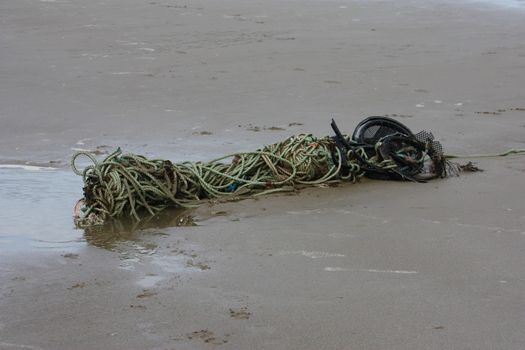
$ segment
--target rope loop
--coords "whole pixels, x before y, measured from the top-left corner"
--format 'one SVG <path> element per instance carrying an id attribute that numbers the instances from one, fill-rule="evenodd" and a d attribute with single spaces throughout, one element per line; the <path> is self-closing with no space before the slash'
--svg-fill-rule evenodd
<path id="1" fill-rule="evenodd" d="M 72 169 L 75 174 L 83 177 L 87 170 L 97 166 L 98 162 L 93 153 L 92 153 L 85 151 L 78 151 L 73 154 L 70 164 Z M 83 156 L 88 158 L 92 161 L 93 165 L 90 165 L 85 168 L 81 171 L 77 168 L 76 163 L 77 159 L 81 156 Z"/>

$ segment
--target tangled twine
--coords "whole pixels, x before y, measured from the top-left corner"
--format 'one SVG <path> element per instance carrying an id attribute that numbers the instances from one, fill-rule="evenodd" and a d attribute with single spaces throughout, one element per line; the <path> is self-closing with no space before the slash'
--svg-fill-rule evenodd
<path id="1" fill-rule="evenodd" d="M 284 141 L 267 146 L 258 151 L 237 153 L 205 162 L 184 162 L 173 164 L 169 160 L 149 159 L 139 155 L 123 154 L 120 148 L 100 162 L 89 152 L 78 152 L 73 155 L 71 163 L 74 172 L 84 178 L 84 203 L 82 217 L 77 222 L 80 226 L 104 222 L 109 219 L 130 216 L 140 221 L 140 214 L 144 210 L 153 215 L 168 207 L 191 208 L 199 205 L 202 198 L 235 197 L 248 194 L 259 195 L 275 192 L 290 191 L 302 186 L 309 186 L 341 179 L 355 181 L 364 175 L 358 162 L 350 151 L 346 156 L 349 171 L 345 176 L 341 176 L 341 151 L 336 147 L 332 137 L 317 138 L 311 135 L 302 134 L 290 137 Z M 81 171 L 74 165 L 80 156 L 87 157 L 94 163 Z M 223 163 L 226 159 L 232 159 L 229 164 Z"/>
<path id="2" fill-rule="evenodd" d="M 329 136 L 318 138 L 308 134 L 299 134 L 252 152 L 239 152 L 206 162 L 185 162 L 175 163 L 162 159 L 149 159 L 141 155 L 125 154 L 119 148 L 100 162 L 90 152 L 77 152 L 72 156 L 71 165 L 74 172 L 82 177 L 84 182 L 84 195 L 76 221 L 77 226 L 84 227 L 107 223 L 111 219 L 130 217 L 140 222 L 142 213 L 154 215 L 167 208 L 194 208 L 202 203 L 201 199 L 224 198 L 237 198 L 248 195 L 256 196 L 276 192 L 292 191 L 302 187 L 324 184 L 339 181 L 356 181 L 366 174 L 386 174 L 397 179 L 417 181 L 412 175 L 423 175 L 425 162 L 430 160 L 432 169 L 427 178 L 447 176 L 445 158 L 432 152 L 432 139 L 426 142 L 414 141 L 410 143 L 397 142 L 395 134 L 382 138 L 375 145 L 367 146 L 354 143 L 345 135 L 344 141 L 349 147 L 341 147 L 341 140 Z M 93 164 L 80 171 L 75 162 L 82 156 L 89 158 Z M 411 169 L 409 177 L 406 169 Z"/>

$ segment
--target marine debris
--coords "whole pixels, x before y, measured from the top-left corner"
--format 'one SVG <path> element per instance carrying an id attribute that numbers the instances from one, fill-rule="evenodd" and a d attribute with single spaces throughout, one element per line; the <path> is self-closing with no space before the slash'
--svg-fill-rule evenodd
<path id="1" fill-rule="evenodd" d="M 140 155 L 123 153 L 119 148 L 100 162 L 92 153 L 78 152 L 73 155 L 71 164 L 74 172 L 84 178 L 84 196 L 75 208 L 76 224 L 81 227 L 104 224 L 111 220 L 130 218 L 139 221 L 146 215 L 155 215 L 167 208 L 193 208 L 203 203 L 202 199 L 223 198 L 235 199 L 278 192 L 293 191 L 304 187 L 345 181 L 354 183 L 364 176 L 372 178 L 421 182 L 438 177 L 445 177 L 451 173 L 455 174 L 462 169 L 445 159 L 440 142 L 435 141 L 432 133 L 424 131 L 414 134 L 405 126 L 396 120 L 384 117 L 370 117 L 359 123 L 352 136 L 342 134 L 333 119 L 331 124 L 336 136 L 317 137 L 310 134 L 300 134 L 251 152 L 240 152 L 205 162 L 173 162 L 163 159 L 149 159 Z M 88 157 L 94 163 L 81 170 L 74 164 L 80 156 Z"/>

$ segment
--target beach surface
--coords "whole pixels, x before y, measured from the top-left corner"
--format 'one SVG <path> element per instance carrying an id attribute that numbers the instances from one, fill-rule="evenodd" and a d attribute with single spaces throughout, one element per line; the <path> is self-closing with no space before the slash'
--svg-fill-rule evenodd
<path id="1" fill-rule="evenodd" d="M 170 212 L 158 220 L 137 226 L 76 230 L 71 215 L 75 201 L 82 196 L 82 180 L 68 168 L 71 155 L 78 150 L 93 150 L 101 157 L 115 149 L 174 160 L 208 160 L 231 152 L 253 150 L 298 133 L 331 134 L 330 121 L 333 117 L 347 134 L 366 116 L 383 115 L 397 119 L 414 131 L 431 130 L 449 154 L 496 153 L 525 145 L 525 9 L 521 2 L 427 1 L 236 1 L 107 0 L 99 3 L 74 0 L 15 0 L 0 2 L 0 327 L 0 349 L 398 349 L 521 349 L 525 343 L 525 185 L 525 157 L 469 158 L 485 171 L 420 184 L 371 180 L 229 203 L 207 203 L 192 212 Z"/>

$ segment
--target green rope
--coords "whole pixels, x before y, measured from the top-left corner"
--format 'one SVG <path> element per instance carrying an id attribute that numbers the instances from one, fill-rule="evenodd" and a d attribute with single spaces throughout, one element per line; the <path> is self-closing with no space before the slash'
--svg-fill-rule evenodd
<path id="1" fill-rule="evenodd" d="M 119 148 L 100 162 L 89 152 L 77 152 L 72 156 L 71 165 L 74 172 L 83 177 L 84 187 L 83 212 L 76 225 L 85 226 L 102 223 L 114 218 L 131 217 L 140 222 L 142 212 L 154 215 L 168 207 L 183 208 L 192 208 L 202 204 L 202 199 L 221 198 L 235 198 L 248 195 L 257 196 L 270 193 L 290 191 L 303 187 L 330 183 L 341 180 L 354 182 L 364 176 L 363 159 L 370 165 L 382 169 L 396 171 L 397 164 L 391 159 L 383 159 L 380 151 L 381 141 L 375 147 L 376 155 L 369 156 L 363 148 L 357 147 L 344 151 L 336 145 L 336 141 L 332 137 L 317 138 L 309 134 L 301 134 L 252 152 L 240 152 L 217 158 L 207 162 L 186 162 L 174 163 L 161 159 L 148 159 L 140 155 L 124 154 Z M 76 166 L 77 159 L 82 156 L 86 157 L 93 163 L 82 170 Z M 422 158 L 415 161 L 423 163 L 426 159 Z"/>
<path id="2" fill-rule="evenodd" d="M 98 222 L 128 216 L 140 221 L 140 212 L 144 211 L 153 215 L 168 207 L 190 208 L 198 206 L 202 198 L 236 197 L 249 194 L 256 195 L 288 191 L 301 187 L 325 183 L 339 179 L 342 155 L 330 137 L 318 138 L 311 135 L 297 135 L 253 152 L 235 153 L 205 162 L 184 162 L 173 164 L 169 161 L 160 159 L 148 159 L 140 155 L 123 154 L 120 148 L 100 162 L 89 152 L 78 152 L 73 155 L 71 165 L 74 172 L 83 177 L 84 187 L 84 211 L 82 217 L 86 219 L 96 217 Z M 350 171 L 345 180 L 357 181 L 364 173 L 353 155 L 347 154 L 347 161 Z M 76 165 L 78 157 L 86 156 L 93 163 L 80 171 Z M 336 154 L 336 162 L 332 158 L 332 154 Z"/>

